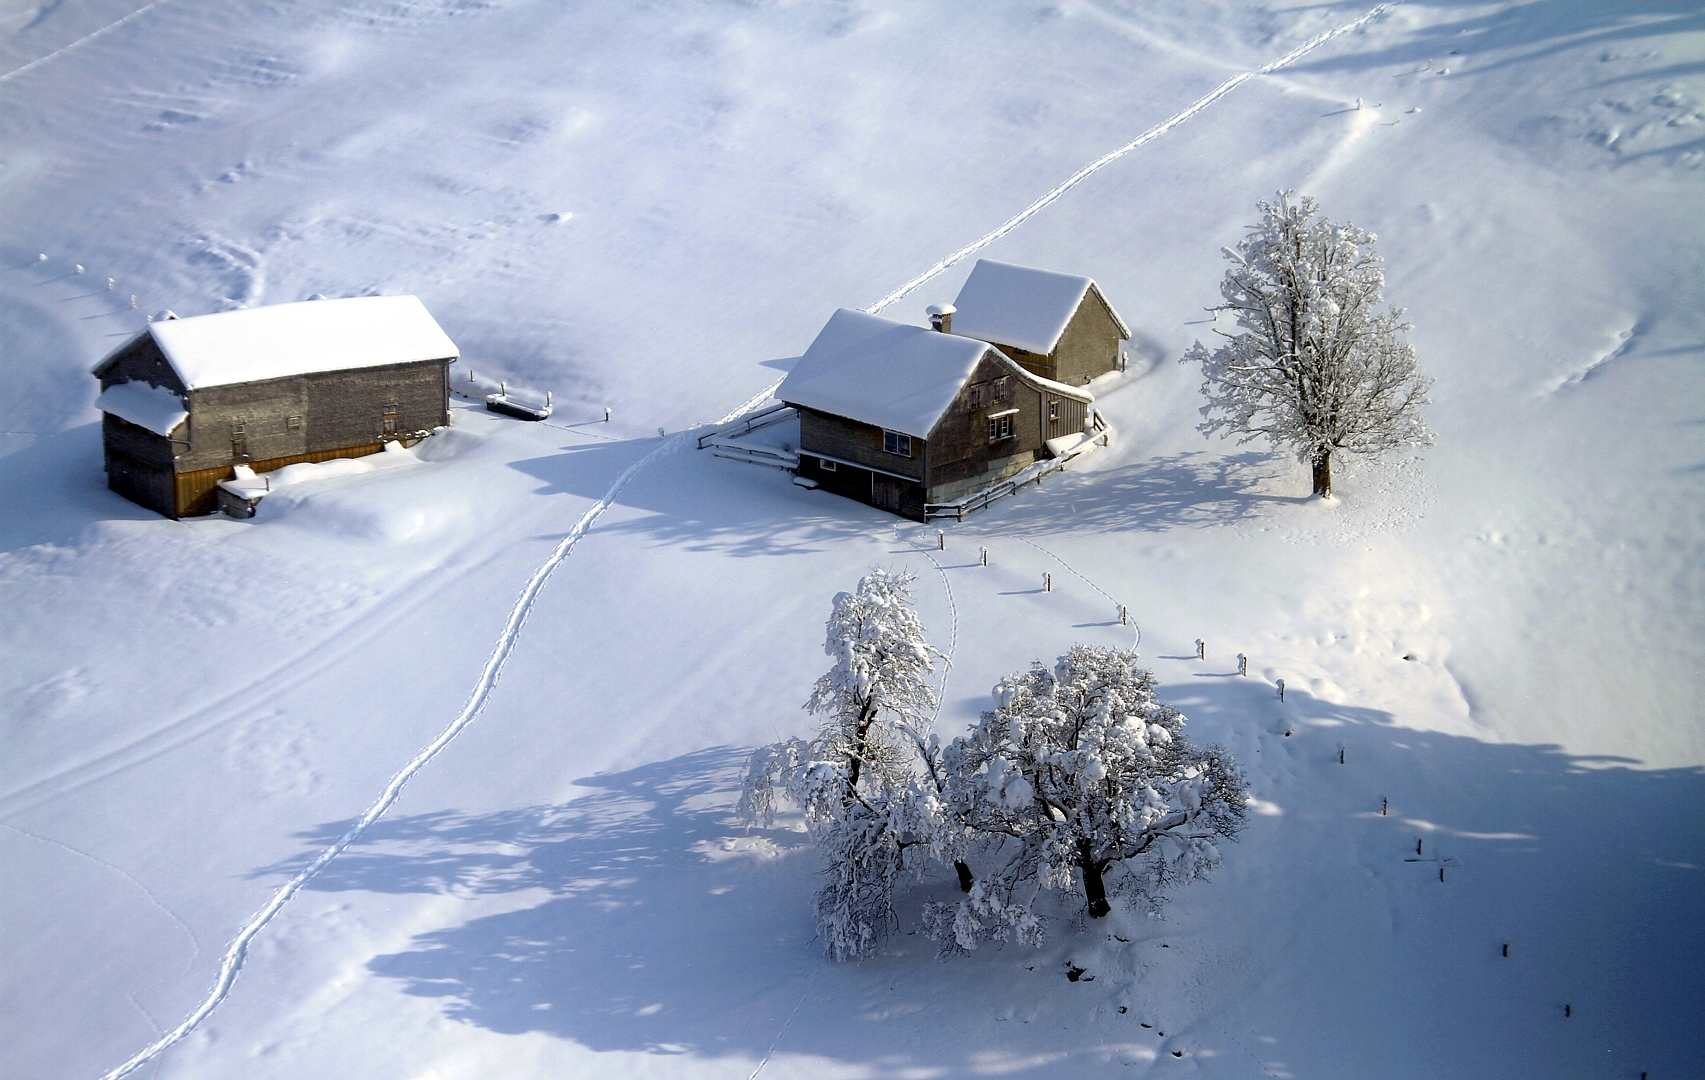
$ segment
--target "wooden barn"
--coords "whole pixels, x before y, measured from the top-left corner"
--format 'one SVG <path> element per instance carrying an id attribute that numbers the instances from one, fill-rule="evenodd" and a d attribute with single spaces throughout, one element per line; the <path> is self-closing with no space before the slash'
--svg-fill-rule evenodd
<path id="1" fill-rule="evenodd" d="M 1031 373 L 1056 382 L 1079 386 L 1119 367 L 1123 342 L 1130 339 L 1130 331 L 1091 278 L 979 259 L 951 307 L 931 311 L 932 322 L 939 318 L 941 330 L 994 344 Z"/>
<path id="2" fill-rule="evenodd" d="M 385 296 L 299 302 L 185 318 L 161 319 L 96 365 L 92 373 L 100 380 L 105 466 L 111 490 L 173 519 L 214 511 L 217 487 L 241 463 L 261 473 L 296 463 L 369 455 L 391 440 L 411 442 L 448 423 L 449 365 L 457 359 L 457 349 L 416 296 Z"/>
<path id="3" fill-rule="evenodd" d="M 1085 391 L 1038 377 L 986 342 L 900 323 L 861 312 L 837 310 L 775 393 L 778 399 L 797 410 L 800 426 L 798 475 L 827 490 L 916 520 L 926 520 L 926 505 L 951 503 L 1015 473 L 1049 455 L 1048 440 L 1080 438 L 1088 423 L 1094 396 Z"/>

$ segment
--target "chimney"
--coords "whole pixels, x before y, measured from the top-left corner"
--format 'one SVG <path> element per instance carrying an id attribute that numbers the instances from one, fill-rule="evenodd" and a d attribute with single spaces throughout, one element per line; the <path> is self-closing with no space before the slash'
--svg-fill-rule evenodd
<path id="1" fill-rule="evenodd" d="M 950 305 L 930 305 L 926 310 L 932 329 L 945 333 L 951 333 L 952 317 L 956 310 L 955 306 Z"/>

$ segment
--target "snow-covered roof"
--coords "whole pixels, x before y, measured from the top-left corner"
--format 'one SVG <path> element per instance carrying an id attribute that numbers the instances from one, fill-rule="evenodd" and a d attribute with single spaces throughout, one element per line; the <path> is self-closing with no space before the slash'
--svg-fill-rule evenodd
<path id="1" fill-rule="evenodd" d="M 1047 380 L 1028 372 L 987 342 L 897 322 L 863 312 L 838 308 L 774 394 L 782 402 L 840 416 L 925 439 L 988 352 L 1020 380 L 1063 397 L 1093 403 L 1093 395 L 1084 390 Z"/>
<path id="2" fill-rule="evenodd" d="M 1097 287 L 1091 278 L 979 259 L 957 296 L 951 332 L 1040 354 L 1050 354 L 1089 290 Z M 1129 338 L 1129 331 L 1109 303 L 1107 307 L 1123 337 Z"/>
<path id="3" fill-rule="evenodd" d="M 311 373 L 458 357 L 458 350 L 417 297 L 404 295 L 306 301 L 153 322 L 148 330 L 188 390 Z"/>
<path id="4" fill-rule="evenodd" d="M 925 439 L 991 346 L 984 342 L 890 320 L 845 308 L 836 311 L 775 393 L 777 399 Z"/>
<path id="5" fill-rule="evenodd" d="M 95 404 L 97 409 L 114 415 L 162 436 L 170 436 L 171 432 L 189 416 L 183 400 L 168 388 L 152 386 L 146 382 L 132 381 L 111 386 L 100 393 Z"/>

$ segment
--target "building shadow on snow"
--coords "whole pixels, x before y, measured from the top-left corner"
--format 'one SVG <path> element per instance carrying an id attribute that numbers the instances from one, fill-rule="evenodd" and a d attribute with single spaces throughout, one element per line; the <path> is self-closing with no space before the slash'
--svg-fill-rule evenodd
<path id="1" fill-rule="evenodd" d="M 662 458 L 633 478 L 617 497 L 616 504 L 639 514 L 605 516 L 597 526 L 599 533 L 630 537 L 644 544 L 747 557 L 808 554 L 850 537 L 881 535 L 900 519 L 855 501 L 793 485 L 792 476 L 777 469 L 740 463 L 690 448 Z M 611 470 L 595 465 L 605 455 L 632 455 L 629 444 L 603 444 L 511 463 L 512 467 L 543 482 L 542 494 L 566 492 L 587 500 L 603 497 Z"/>
<path id="2" fill-rule="evenodd" d="M 106 489 L 100 423 L 89 423 L 38 439 L 34 444 L 0 458 L 0 502 L 8 508 L 0 517 L 0 553 L 41 544 L 73 545 L 88 526 L 110 520 L 163 521 L 159 516 Z"/>
<path id="3" fill-rule="evenodd" d="M 784 828 L 744 831 L 729 820 L 745 751 L 721 746 L 576 782 L 587 794 L 569 802 L 472 815 L 443 811 L 385 819 L 309 884 L 310 890 L 491 896 L 514 894 L 519 907 L 417 935 L 406 950 L 370 959 L 369 970 L 415 996 L 438 999 L 446 1017 L 506 1034 L 541 1033 L 597 1050 L 758 1059 L 772 1049 L 861 1067 L 870 1075 L 1078 1075 L 1142 1062 L 1129 1056 L 1146 1035 L 1115 1004 L 1144 1004 L 1142 980 L 1067 983 L 1058 963 L 1084 936 L 1056 923 L 1047 949 L 991 948 L 943 964 L 907 924 L 883 955 L 857 965 L 823 960 L 808 913 L 817 863 L 802 834 Z M 1281 816 L 1257 816 L 1214 880 L 1181 892 L 1151 936 L 1187 932 L 1212 939 L 1216 918 L 1324 925 L 1321 912 L 1294 910 L 1289 883 L 1318 880 L 1294 904 L 1364 904 L 1401 886 L 1425 900 L 1434 868 L 1404 863 L 1423 818 L 1429 853 L 1447 850 L 1471 905 L 1456 916 L 1450 934 L 1511 933 L 1530 957 L 1552 950 L 1550 967 L 1531 964 L 1531 986 L 1445 969 L 1406 976 L 1413 1020 L 1391 1011 L 1392 1038 L 1363 1048 L 1389 1077 L 1432 1075 L 1430 1056 L 1398 1054 L 1404 1024 L 1464 1032 L 1456 1052 L 1521 1072 L 1526 1032 L 1498 1031 L 1496 1044 L 1475 1012 L 1530 995 L 1546 1009 L 1559 993 L 1594 1002 L 1573 1032 L 1585 1039 L 1645 1040 L 1646 1061 L 1680 1064 L 1705 1052 L 1697 1015 L 1705 998 L 1705 769 L 1638 770 L 1621 761 L 1575 757 L 1550 746 L 1499 744 L 1396 727 L 1387 715 L 1293 693 L 1281 714 L 1264 686 L 1213 680 L 1177 690 L 1201 740 L 1267 728 L 1259 770 L 1291 776 Z M 1288 948 L 1286 933 L 1248 934 L 1242 940 L 1271 944 L 1256 966 L 1306 971 L 1315 947 Z M 276 879 L 295 872 L 350 825 L 338 820 L 303 834 L 300 855 L 254 874 Z M 1350 820 L 1361 838 L 1348 847 L 1297 839 L 1321 820 Z M 1320 979 L 1323 1008 L 1369 1009 L 1354 985 Z M 949 882 L 929 881 L 908 894 L 906 919 L 924 896 L 956 896 Z M 1371 886 L 1360 845 L 1399 883 Z M 1195 1046 L 1215 1046 L 1217 1028 L 1200 1027 Z M 1391 798 L 1392 814 L 1376 816 L 1380 792 Z"/>

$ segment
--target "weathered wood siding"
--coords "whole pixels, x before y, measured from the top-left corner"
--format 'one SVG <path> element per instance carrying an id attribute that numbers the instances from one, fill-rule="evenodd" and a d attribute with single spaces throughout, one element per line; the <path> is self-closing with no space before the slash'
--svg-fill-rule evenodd
<path id="1" fill-rule="evenodd" d="M 1055 374 L 1043 376 L 1070 385 L 1081 385 L 1117 368 L 1122 338 L 1118 324 L 1096 286 L 1091 286 L 1061 336 L 1051 357 L 1051 365 Z"/>
<path id="2" fill-rule="evenodd" d="M 171 518 L 179 517 L 174 491 L 174 475 L 169 463 L 163 467 L 148 464 L 110 446 L 104 450 L 104 465 L 109 489 L 146 508 Z"/>
<path id="3" fill-rule="evenodd" d="M 1092 286 L 1086 293 L 1050 354 L 1029 352 L 1006 343 L 992 342 L 1006 355 L 1028 371 L 1043 378 L 1071 385 L 1083 385 L 1098 376 L 1116 369 L 1123 339 L 1118 323 L 1097 287 Z"/>
<path id="4" fill-rule="evenodd" d="M 928 503 L 948 503 L 1012 474 L 1046 456 L 1044 441 L 1083 431 L 1089 406 L 1082 401 L 1050 392 L 1019 377 L 991 353 L 985 356 L 930 434 L 928 463 Z M 990 440 L 989 416 L 1014 410 L 1011 437 Z M 995 382 L 1004 377 L 1010 379 L 1008 396 L 994 399 Z"/>
<path id="5" fill-rule="evenodd" d="M 807 408 L 796 406 L 800 419 L 800 448 L 802 453 L 820 453 L 861 465 L 921 481 L 924 475 L 925 439 L 912 438 L 912 456 L 908 458 L 883 451 L 883 428 Z"/>
<path id="6" fill-rule="evenodd" d="M 385 436 L 447 425 L 447 361 L 435 360 L 405 364 L 309 374 L 262 381 L 210 387 L 189 392 L 190 446 L 178 459 L 178 471 L 187 472 L 381 443 Z"/>
<path id="7" fill-rule="evenodd" d="M 153 386 L 165 386 L 181 396 L 185 393 L 185 387 L 148 332 L 144 331 L 140 335 L 104 361 L 98 372 L 102 391 L 113 385 L 133 381 L 141 381 Z"/>
<path id="8" fill-rule="evenodd" d="M 883 428 L 796 406 L 800 419 L 800 463 L 796 474 L 816 481 L 823 490 L 917 520 L 924 520 L 925 491 L 922 479 L 927 448 L 925 440 L 912 438 L 913 457 L 903 457 L 883 451 Z M 828 469 L 818 454 L 840 460 Z"/>
<path id="9" fill-rule="evenodd" d="M 102 388 L 132 380 L 167 387 L 185 397 L 190 418 L 167 439 L 108 414 L 102 423 L 109 488 L 167 516 L 180 517 L 213 512 L 217 482 L 230 478 L 232 466 L 242 462 L 262 472 L 296 463 L 362 456 L 379 451 L 387 438 L 448 425 L 448 358 L 312 374 L 187 390 L 146 331 L 103 363 L 98 372 Z"/>

